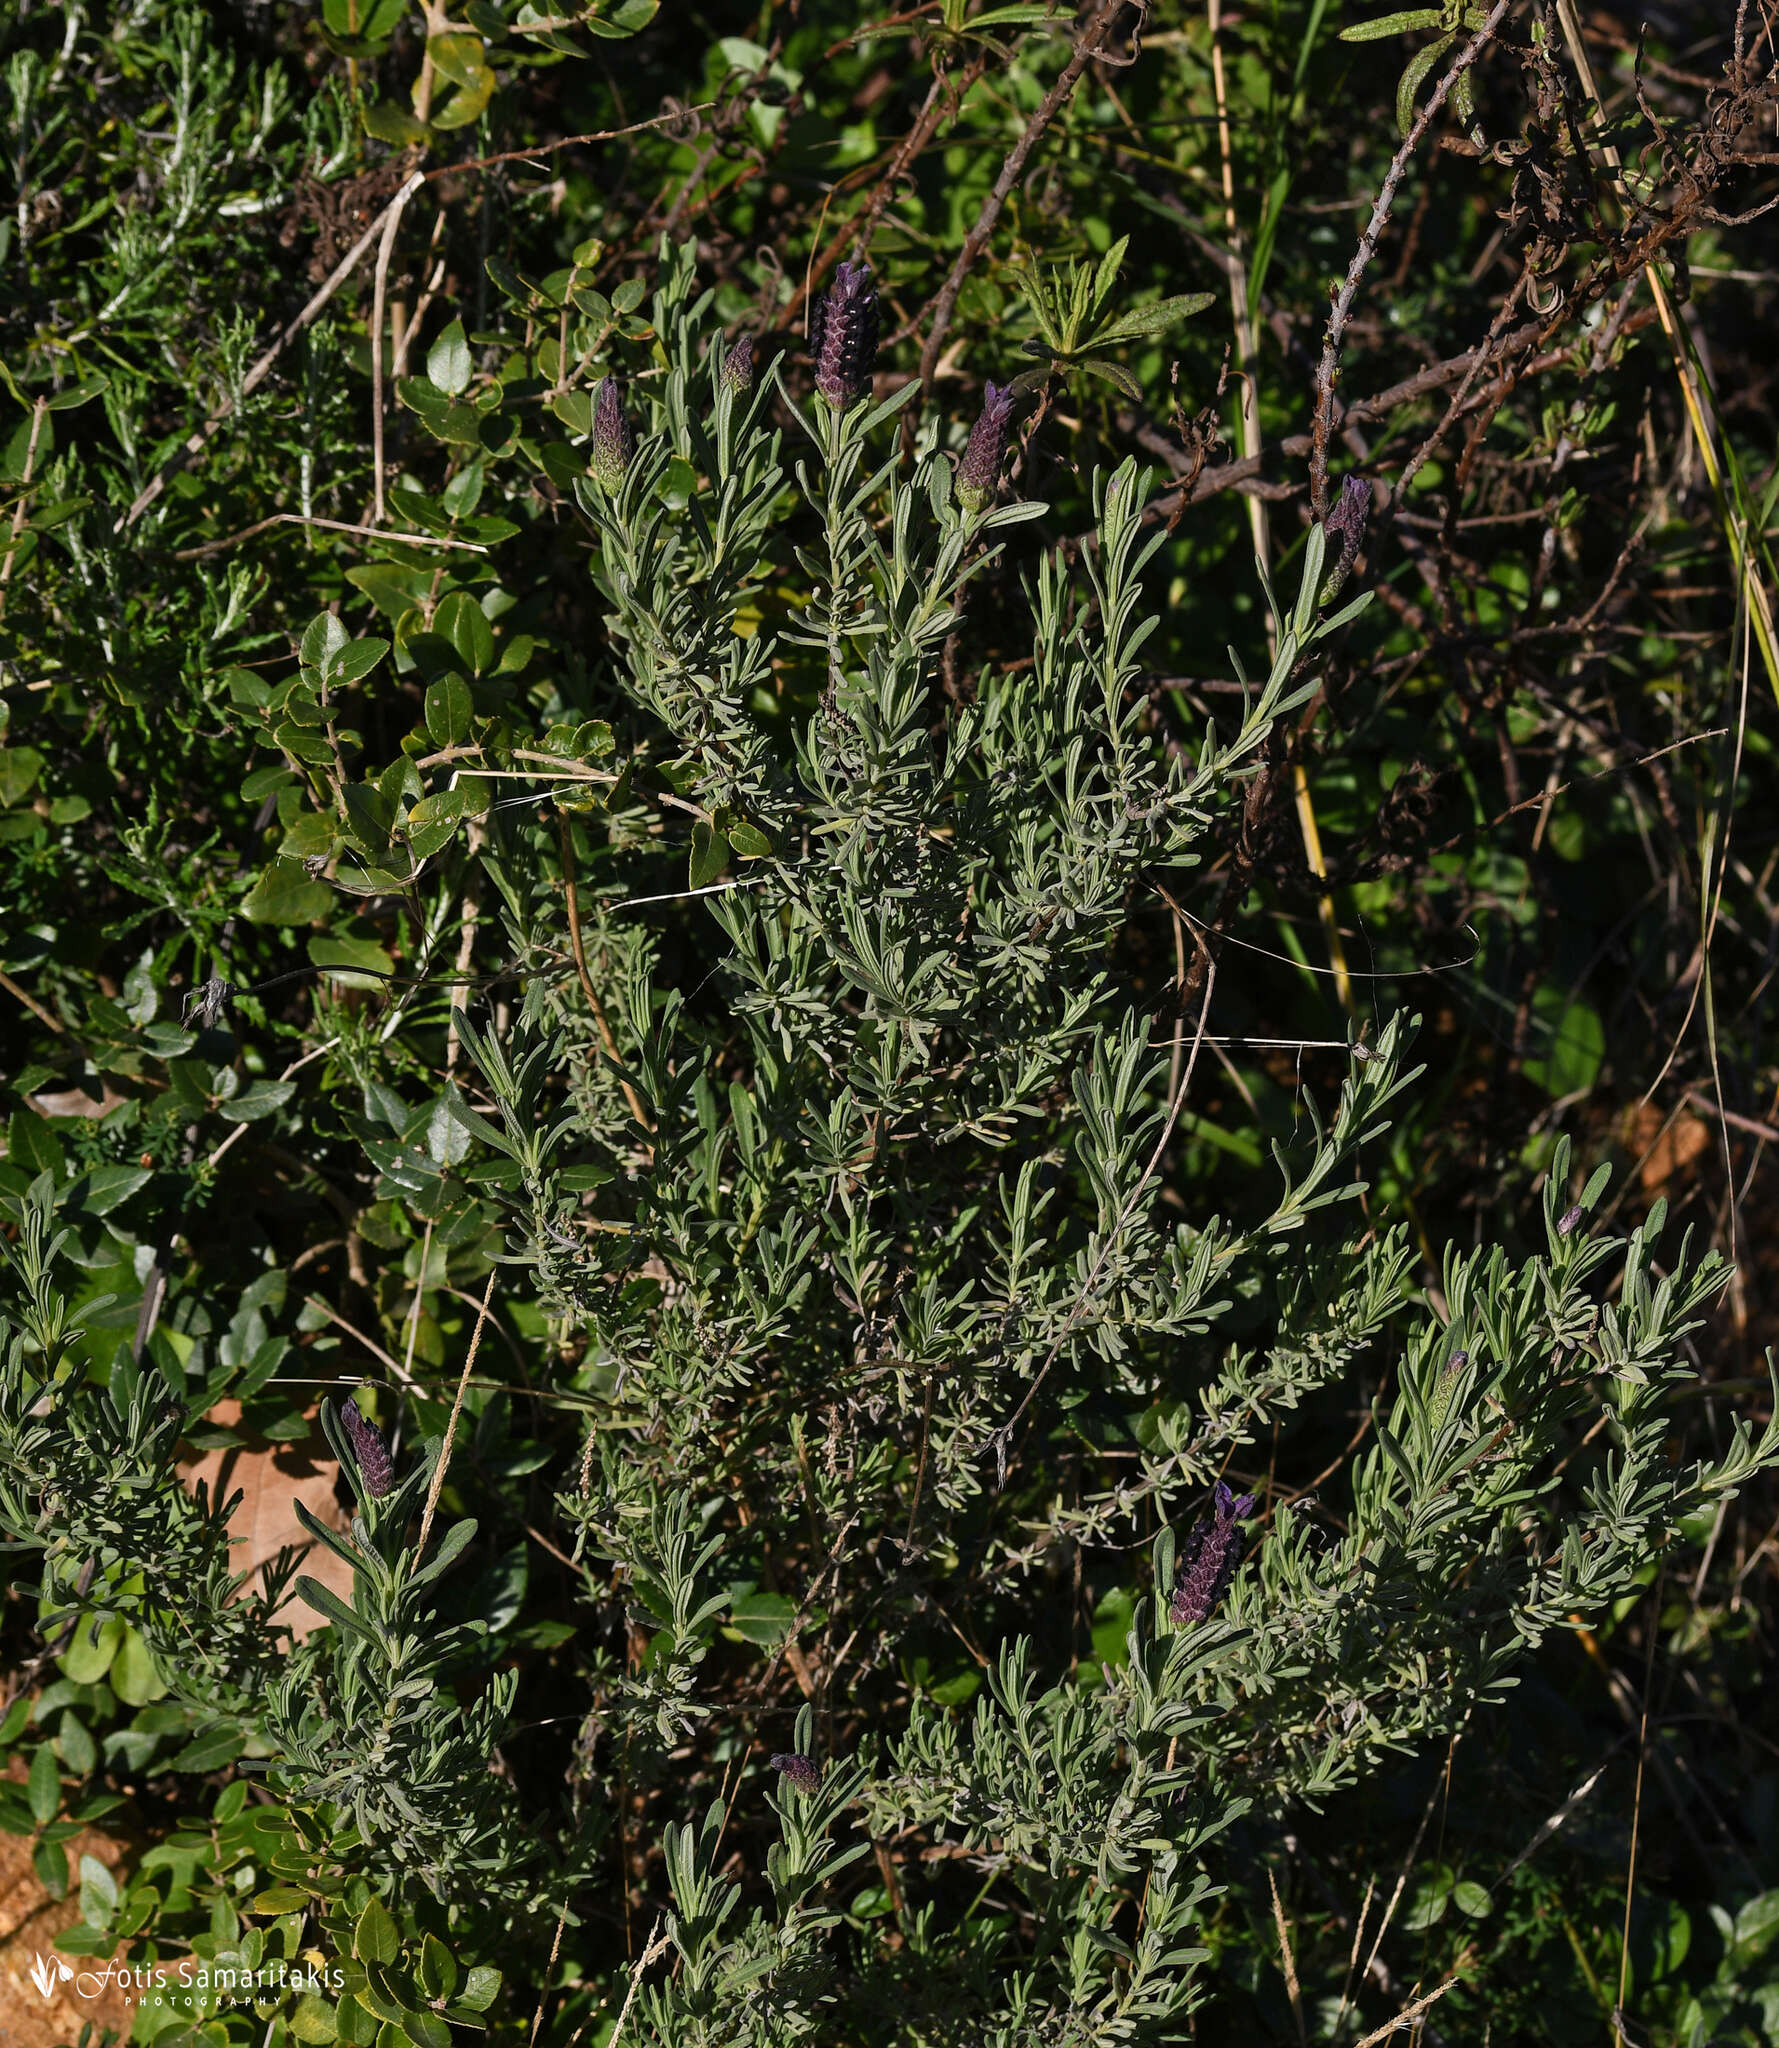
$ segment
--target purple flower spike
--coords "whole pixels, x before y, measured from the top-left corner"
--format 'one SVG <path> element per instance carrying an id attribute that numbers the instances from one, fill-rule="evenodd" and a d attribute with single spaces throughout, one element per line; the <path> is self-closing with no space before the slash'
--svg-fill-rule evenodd
<path id="1" fill-rule="evenodd" d="M 607 492 L 615 494 L 621 489 L 625 474 L 635 453 L 636 439 L 634 430 L 624 412 L 617 380 L 608 376 L 597 387 L 593 414 L 591 468 L 594 477 Z"/>
<path id="2" fill-rule="evenodd" d="M 723 357 L 720 375 L 722 385 L 733 392 L 741 393 L 752 389 L 755 372 L 753 354 L 754 344 L 752 334 L 742 333 L 726 350 Z"/>
<path id="3" fill-rule="evenodd" d="M 1330 603 L 1345 583 L 1362 546 L 1372 506 L 1372 486 L 1363 478 L 1349 475 L 1343 482 L 1338 502 L 1325 523 L 1325 534 L 1338 546 L 1338 553 L 1326 576 L 1318 601 L 1325 605 Z"/>
<path id="4" fill-rule="evenodd" d="M 373 1498 L 381 1498 L 392 1489 L 394 1482 L 392 1460 L 381 1433 L 349 1397 L 336 1401 L 336 1413 L 353 1450 L 366 1492 Z"/>
<path id="5" fill-rule="evenodd" d="M 1169 1617 L 1177 1628 L 1204 1622 L 1217 1605 L 1239 1560 L 1240 1523 L 1251 1513 L 1255 1503 L 1253 1495 L 1236 1495 L 1220 1480 L 1215 1488 L 1211 1518 L 1200 1518 L 1188 1535 L 1183 1553 L 1181 1574 L 1169 1606 Z"/>
<path id="6" fill-rule="evenodd" d="M 812 1795 L 819 1791 L 822 1779 L 821 1765 L 811 1756 L 793 1752 L 772 1754 L 770 1764 L 797 1790 L 807 1795 Z"/>
<path id="7" fill-rule="evenodd" d="M 1573 1233 L 1583 1218 L 1584 1212 L 1582 1205 L 1578 1203 L 1567 1209 L 1556 1225 L 1557 1234 L 1562 1237 L 1566 1237 Z"/>
<path id="8" fill-rule="evenodd" d="M 809 321 L 808 337 L 817 388 L 838 409 L 845 410 L 867 390 L 879 341 L 881 310 L 870 270 L 865 264 L 842 261 L 837 267 L 833 286 L 814 304 Z"/>
<path id="9" fill-rule="evenodd" d="M 969 512 L 978 513 L 991 501 L 998 487 L 1016 398 L 1010 387 L 998 387 L 991 381 L 985 383 L 982 409 L 970 432 L 968 444 L 957 474 L 957 497 Z"/>

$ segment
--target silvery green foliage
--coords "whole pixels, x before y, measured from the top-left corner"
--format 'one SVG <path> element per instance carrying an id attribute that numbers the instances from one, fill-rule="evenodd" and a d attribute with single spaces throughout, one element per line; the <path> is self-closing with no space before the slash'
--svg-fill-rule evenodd
<path id="1" fill-rule="evenodd" d="M 1220 1695 L 1236 1711 L 1206 1748 L 1213 1775 L 1260 1798 L 1319 1797 L 1353 1780 L 1371 1755 L 1454 1727 L 1475 1704 L 1501 1698 L 1516 1662 L 1551 1627 L 1594 1614 L 1626 1588 L 1680 1518 L 1733 1492 L 1779 1452 L 1779 1424 L 1756 1440 L 1741 1421 L 1718 1462 L 1670 1463 L 1664 1389 L 1695 1378 L 1677 1354 L 1728 1271 L 1715 1254 L 1694 1264 L 1683 1239 L 1673 1272 L 1657 1281 L 1651 1267 L 1666 1208 L 1660 1201 L 1627 1242 L 1567 1235 L 1557 1228 L 1567 1146 L 1544 1190 L 1548 1251 L 1511 1268 L 1500 1248 L 1446 1257 L 1447 1324 L 1426 1317 L 1405 1336 L 1395 1400 L 1372 1418 L 1377 1447 L 1359 1461 L 1346 1533 L 1331 1545 L 1317 1539 L 1300 1513 L 1281 1508 L 1253 1575 L 1230 1604 L 1231 1621 L 1251 1632 L 1216 1675 Z M 1556 1521 L 1538 1509 L 1590 1421 L 1611 1445 L 1578 1502 Z M 1603 1169 L 1587 1190 L 1589 1206 L 1605 1185 Z M 1244 1723 L 1241 1761 L 1229 1770 Z"/>
<path id="2" fill-rule="evenodd" d="M 780 1838 L 768 1852 L 766 1875 L 770 1903 L 742 1913 L 742 1886 L 714 1875 L 727 1820 L 722 1802 L 713 1803 L 696 1826 L 691 1821 L 670 1829 L 661 1845 L 672 1899 L 662 1928 L 679 1965 L 671 1982 L 647 1987 L 637 2002 L 639 2036 L 705 2048 L 827 2039 L 835 1968 L 827 1934 L 840 1920 L 832 1905 L 832 1889 L 844 1872 L 870 1852 L 867 1843 L 836 1841 L 836 1835 L 857 1833 L 848 1823 L 865 1774 L 854 1764 L 828 1770 L 814 1790 L 801 1789 L 785 1777 L 767 1794 Z M 797 1717 L 796 1744 L 800 1751 L 812 1742 L 812 1716 L 806 1707 Z"/>
<path id="3" fill-rule="evenodd" d="M 650 1490 L 646 1472 L 608 1447 L 594 1488 L 563 1506 L 581 1526 L 577 1552 L 615 1570 L 628 1595 L 633 1621 L 650 1636 L 646 1665 L 615 1680 L 616 1714 L 632 1732 L 653 1738 L 644 1755 L 631 1748 L 631 1767 L 644 1766 L 685 1734 L 712 1709 L 697 1696 L 696 1680 L 709 1648 L 712 1627 L 730 1604 L 715 1567 L 725 1544 L 723 1534 L 701 1535 L 691 1501 L 683 1492 Z"/>
<path id="4" fill-rule="evenodd" d="M 1329 1797 L 1383 1757 L 1443 1734 L 1502 1692 L 1540 1634 L 1621 1594 L 1679 1521 L 1779 1456 L 1774 1429 L 1703 1466 L 1671 1465 L 1665 1397 L 1723 1268 L 1711 1257 L 1652 1277 L 1659 1212 L 1626 1242 L 1559 1229 L 1568 1154 L 1547 1187 L 1548 1249 L 1513 1266 L 1497 1247 L 1447 1259 L 1444 1317 L 1411 1298 L 1406 1235 L 1390 1218 L 1357 1219 L 1365 1156 L 1409 1086 L 1410 1020 L 1390 1021 L 1301 1150 L 1277 1155 L 1283 1188 L 1259 1220 L 1169 1219 L 1154 1195 L 1175 1033 L 1131 1006 L 1111 954 L 1142 873 L 1191 861 L 1278 722 L 1315 689 L 1318 645 L 1356 610 L 1324 616 L 1324 534 L 1311 531 L 1294 608 L 1274 610 L 1278 657 L 1232 727 L 1168 756 L 1132 687 L 1147 631 L 1145 479 L 1130 466 L 1096 483 L 1099 531 L 1073 575 L 1053 549 L 1033 578 L 1031 664 L 938 696 L 942 649 L 1004 529 L 1042 509 L 960 507 L 942 452 L 903 464 L 887 430 L 913 394 L 799 413 L 791 495 L 767 395 L 728 389 L 683 257 L 656 302 L 670 364 L 619 490 L 582 492 L 634 702 L 663 727 L 698 884 L 719 873 L 722 835 L 743 861 L 705 907 L 727 1032 L 697 1022 L 621 909 L 588 911 L 619 974 L 620 1067 L 647 1119 L 626 1108 L 609 1058 L 552 1141 L 502 1078 L 506 1061 L 552 1066 L 586 1037 L 569 984 L 535 982 L 507 1051 L 467 1033 L 511 1147 L 534 1146 L 518 1225 L 553 1299 L 584 1329 L 622 1429 L 601 1438 L 600 1483 L 561 1498 L 662 1648 L 661 1672 L 607 1685 L 602 1710 L 628 1746 L 691 1728 L 713 1608 L 703 1589 L 723 1530 L 792 1559 L 787 1655 L 808 1644 L 826 1728 L 884 1698 L 901 1639 L 969 1586 L 978 1610 L 1073 1546 L 1129 1551 L 1161 1522 L 1124 1650 L 1089 1683 L 1046 1669 L 1016 1629 L 978 1648 L 983 1687 L 967 1711 L 914 1694 L 801 1809 L 782 1781 L 773 1802 L 843 1840 L 842 1785 L 869 1836 L 968 1859 L 998 1903 L 991 1923 L 903 1900 L 904 1950 L 838 1949 L 776 1891 L 772 1912 L 723 1877 L 723 1812 L 675 1824 L 665 1843 L 676 1972 L 638 1996 L 631 2030 L 655 2042 L 841 2039 L 887 1996 L 932 2019 L 932 2040 L 1114 2042 L 1176 2040 L 1195 1999 L 1193 1927 L 1216 1878 L 1218 1833 L 1239 1813 Z M 1176 1538 L 1232 1455 L 1371 1357 L 1395 1362 L 1337 1522 L 1279 1505 L 1220 1609 L 1187 1628 L 1169 1621 Z M 1067 1445 L 1070 1416 L 1108 1409 L 1141 1418 L 1118 1484 L 1070 1499 L 1028 1487 L 1030 1445 Z M 570 1135 L 605 1148 L 614 1169 L 593 1235 L 537 1193 Z M 776 668 L 814 655 L 822 682 L 816 711 L 776 745 L 754 709 Z M 1578 1491 L 1562 1476 L 1594 1424 L 1607 1447 Z M 827 1881 L 844 1856 L 810 1838 L 799 1852 Z M 797 588 L 788 610 L 759 601 L 769 575 Z M 708 491 L 676 492 L 674 464 L 709 478 Z M 1239 1302 L 1244 1340 L 1218 1334 Z"/>
<path id="5" fill-rule="evenodd" d="M 465 1706 L 448 1683 L 453 1668 L 473 1663 L 484 1624 L 444 1625 L 437 1612 L 438 1584 L 475 1535 L 474 1520 L 455 1520 L 422 1553 L 411 1534 L 432 1477 L 433 1458 L 422 1459 L 385 1494 L 372 1492 L 346 1429 L 330 1406 L 323 1406 L 323 1423 L 358 1505 L 347 1533 L 335 1532 L 298 1502 L 295 1511 L 312 1538 L 352 1567 L 353 1591 L 349 1601 L 305 1573 L 295 1581 L 299 1596 L 332 1623 L 329 1658 L 318 1670 L 290 1670 L 270 1689 L 263 1732 L 272 1748 L 269 1783 L 303 1805 L 343 1807 L 380 1864 L 420 1879 L 442 1897 L 491 1891 L 525 1897 L 525 1871 L 537 1853 L 518 1828 L 489 1761 L 510 1714 L 517 1678 L 512 1671 L 497 1672 L 477 1698 Z"/>
<path id="6" fill-rule="evenodd" d="M 434 1160 L 483 1148 L 507 1209 L 506 1250 L 554 1321 L 537 1391 L 586 1423 L 559 1463 L 558 1522 L 592 1619 L 623 1615 L 628 1663 L 589 1649 L 571 1838 L 545 1871 L 497 1769 L 512 1680 L 496 1675 L 466 1709 L 456 1685 L 486 1647 L 478 1620 L 445 1620 L 441 1580 L 472 1534 L 460 1519 L 419 1545 L 432 1445 L 338 1533 L 307 1525 L 354 1570 L 351 1601 L 297 1583 L 333 1627 L 288 1650 L 264 1600 L 237 1603 L 219 1517 L 183 1492 L 173 1460 L 183 1414 L 121 1348 L 106 1390 L 66 1376 L 47 1182 L 27 1203 L 0 1404 L 0 1519 L 11 1543 L 51 1552 L 54 1613 L 128 1616 L 173 1687 L 388 1895 L 411 1882 L 519 1914 L 575 1895 L 610 1817 L 642 1787 L 664 1884 L 663 1951 L 637 1976 L 626 2041 L 651 2044 L 864 2041 L 1139 2043 L 1183 2038 L 1224 1831 L 1237 1816 L 1332 1797 L 1390 1752 L 1430 1742 L 1503 1694 L 1532 1643 L 1622 1594 L 1680 1521 L 1779 1457 L 1775 1429 L 1693 1466 L 1669 1458 L 1670 1405 L 1688 1334 L 1725 1275 L 1715 1259 L 1654 1265 L 1659 1210 L 1625 1242 L 1572 1225 L 1564 1153 L 1546 1186 L 1546 1246 L 1448 1255 L 1439 1313 L 1412 1295 L 1405 1233 L 1366 1193 L 1366 1158 L 1413 1084 L 1410 1020 L 1394 1019 L 1278 1167 L 1277 1189 L 1238 1220 L 1168 1209 L 1165 1152 L 1207 1010 L 1156 1017 L 1133 1000 L 1118 949 L 1145 878 L 1198 860 L 1283 719 L 1316 689 L 1322 645 L 1357 609 L 1325 613 L 1326 537 L 1312 529 L 1268 673 L 1193 750 L 1164 747 L 1137 682 L 1149 631 L 1147 479 L 1130 465 L 1095 481 L 1097 533 L 1072 564 L 1049 548 L 1030 577 L 1030 661 L 945 683 L 945 647 L 1008 531 L 1043 508 L 960 501 L 945 450 L 897 435 L 917 392 L 799 409 L 774 366 L 734 379 L 685 251 L 669 252 L 654 311 L 662 374 L 626 385 L 624 457 L 579 492 L 645 759 L 662 770 L 701 898 L 696 982 L 672 983 L 657 930 L 586 859 L 581 933 L 605 993 L 599 1023 L 568 960 L 561 882 L 497 828 L 484 860 L 526 989 L 514 1015 L 456 1013 L 465 1062 L 426 1126 Z M 1177 1543 L 1232 1460 L 1307 1403 L 1339 1399 L 1362 1366 L 1386 1387 L 1335 1501 L 1262 1505 L 1220 1605 L 1176 1625 Z M 1078 1668 L 1030 1632 L 1050 1574 L 1082 1560 L 1133 1598 L 1123 1642 Z M 626 795 L 627 763 L 597 819 L 619 842 L 663 829 Z M 740 1717 L 717 1631 L 764 1652 Z M 910 1646 L 938 1641 L 969 1656 L 962 1686 L 923 1678 Z M 812 707 L 788 730 L 763 709 L 787 672 Z M 886 1897 L 867 1916 L 847 1899 L 875 1865 Z M 785 1749 L 785 1673 L 809 1700 Z"/>

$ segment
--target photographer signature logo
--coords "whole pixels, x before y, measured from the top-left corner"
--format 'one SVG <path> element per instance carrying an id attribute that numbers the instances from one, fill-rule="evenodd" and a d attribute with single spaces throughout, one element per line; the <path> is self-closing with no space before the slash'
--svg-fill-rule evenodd
<path id="1" fill-rule="evenodd" d="M 55 1956 L 46 1958 L 40 1955 L 34 1955 L 30 1971 L 31 1978 L 41 1996 L 47 2000 L 52 1994 L 58 1983 L 71 1981 L 74 1973 L 69 1964 Z"/>
<path id="2" fill-rule="evenodd" d="M 231 2002 L 328 1992 L 336 1995 L 344 1988 L 345 1978 L 336 1966 L 308 1957 L 293 1963 L 278 1958 L 255 1969 L 233 1953 L 208 1960 L 186 1955 L 174 1963 L 109 1961 L 102 1968 L 77 1971 L 59 1956 L 34 1955 L 28 1972 L 42 1999 L 49 2000 L 61 1985 L 70 1985 L 80 1998 L 98 1998 L 112 1984 L 124 1993 L 209 1992 Z"/>

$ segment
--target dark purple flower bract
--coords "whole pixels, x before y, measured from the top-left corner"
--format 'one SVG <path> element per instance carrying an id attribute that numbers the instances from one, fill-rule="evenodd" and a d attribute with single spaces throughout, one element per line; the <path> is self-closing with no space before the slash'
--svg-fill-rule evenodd
<path id="1" fill-rule="evenodd" d="M 810 1756 L 796 1752 L 772 1754 L 769 1764 L 798 1790 L 806 1794 L 815 1794 L 820 1788 L 822 1773 L 820 1764 Z"/>
<path id="2" fill-rule="evenodd" d="M 864 263 L 839 262 L 833 284 L 815 304 L 810 315 L 808 337 L 817 387 L 838 409 L 847 407 L 867 390 L 879 341 L 881 310 L 870 270 Z"/>
<path id="3" fill-rule="evenodd" d="M 1015 400 L 1011 387 L 998 387 L 991 381 L 985 383 L 982 408 L 970 434 L 965 454 L 958 470 L 956 488 L 959 501 L 971 512 L 978 512 L 992 499 L 998 487 Z"/>
<path id="4" fill-rule="evenodd" d="M 1239 1554 L 1240 1523 L 1253 1511 L 1253 1495 L 1237 1495 L 1221 1480 L 1215 1485 L 1212 1515 L 1199 1520 L 1186 1538 L 1179 1579 L 1169 1605 L 1169 1617 L 1176 1626 L 1189 1626 L 1204 1621 L 1214 1609 L 1233 1573 Z"/>
<path id="5" fill-rule="evenodd" d="M 1372 505 L 1372 486 L 1363 478 L 1349 475 L 1343 482 L 1337 503 L 1325 522 L 1325 533 L 1338 549 L 1335 558 L 1328 568 L 1318 601 L 1323 604 L 1331 602 L 1346 581 L 1363 543 Z"/>
<path id="6" fill-rule="evenodd" d="M 336 1402 L 336 1413 L 353 1450 L 366 1492 L 373 1498 L 381 1498 L 392 1489 L 394 1482 L 393 1466 L 388 1449 L 380 1432 L 349 1397 Z"/>
<path id="7" fill-rule="evenodd" d="M 608 375 L 597 387 L 593 416 L 590 467 L 595 478 L 606 491 L 614 493 L 620 490 L 636 446 L 635 433 L 623 409 L 618 381 Z"/>
<path id="8" fill-rule="evenodd" d="M 754 381 L 753 336 L 743 332 L 724 352 L 720 373 L 721 382 L 725 388 L 738 393 L 751 389 Z"/>

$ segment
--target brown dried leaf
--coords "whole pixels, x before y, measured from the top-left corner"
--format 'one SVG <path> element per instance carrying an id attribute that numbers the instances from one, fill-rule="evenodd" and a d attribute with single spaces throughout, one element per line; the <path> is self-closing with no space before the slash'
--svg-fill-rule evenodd
<path id="1" fill-rule="evenodd" d="M 1668 1124 L 1666 1113 L 1652 1103 L 1639 1105 L 1630 1120 L 1627 1141 L 1643 1159 L 1638 1175 L 1645 1194 L 1656 1194 L 1710 1148 L 1710 1127 L 1692 1112 L 1684 1109 Z"/>
<path id="2" fill-rule="evenodd" d="M 182 1467 L 188 1490 L 204 1481 L 213 1501 L 239 1490 L 243 1496 L 230 1517 L 233 1568 L 238 1572 L 253 1571 L 271 1562 L 285 1546 L 306 1551 L 301 1570 L 350 1602 L 353 1576 L 345 1562 L 313 1539 L 298 1520 L 294 1509 L 299 1502 L 328 1527 L 342 1530 L 347 1522 L 334 1493 L 337 1464 L 317 1422 L 306 1440 L 211 1451 Z M 293 1595 L 279 1616 L 300 1638 L 326 1624 L 323 1617 Z M 236 1427 L 240 1419 L 239 1403 L 224 1400 L 206 1418 L 221 1427 Z"/>

